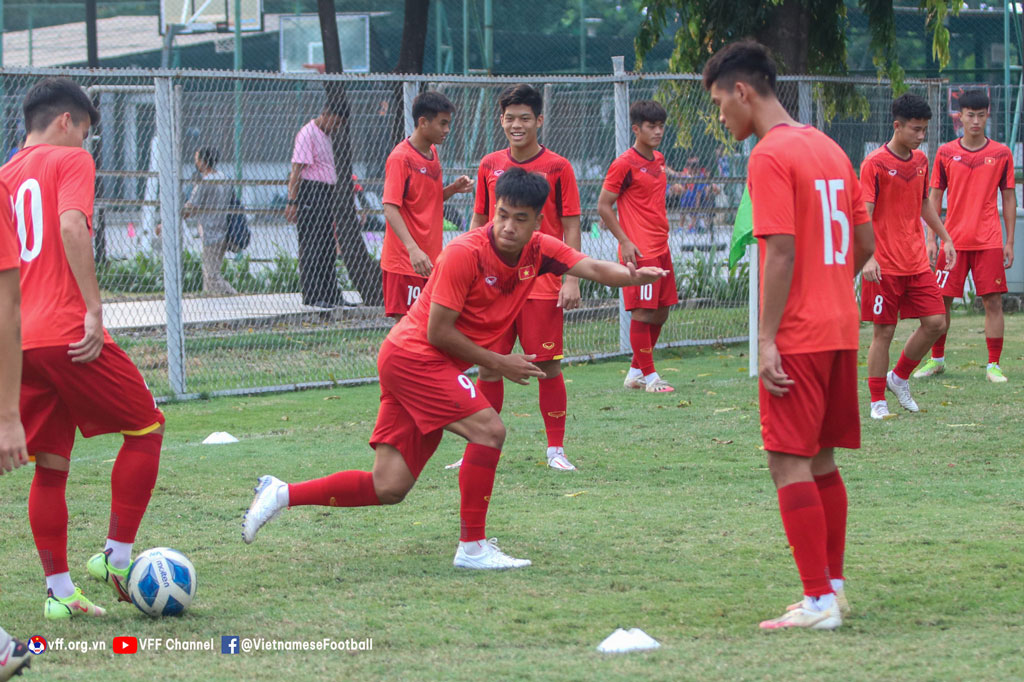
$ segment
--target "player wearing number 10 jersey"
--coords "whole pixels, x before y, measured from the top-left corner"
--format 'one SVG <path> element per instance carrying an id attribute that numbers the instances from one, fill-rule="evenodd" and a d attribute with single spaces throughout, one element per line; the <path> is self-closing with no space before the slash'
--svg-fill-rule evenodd
<path id="1" fill-rule="evenodd" d="M 841 625 L 843 573 L 847 507 L 846 491 L 834 459 L 834 447 L 859 448 L 860 438 L 856 385 L 857 379 L 858 316 L 851 280 L 874 250 L 871 226 L 861 198 L 861 187 L 847 157 L 835 142 L 811 126 L 801 126 L 789 116 L 775 95 L 776 67 L 766 48 L 754 41 L 733 43 L 712 56 L 704 69 L 703 80 L 726 128 L 740 141 L 755 133 L 759 139 L 748 160 L 748 188 L 753 208 L 754 235 L 759 239 L 761 274 L 761 315 L 759 325 L 760 404 L 762 433 L 770 471 L 776 485 L 782 520 L 803 584 L 804 598 L 781 617 L 760 623 L 764 629 L 790 628 L 833 629 Z"/>
<path id="2" fill-rule="evenodd" d="M 27 134 L 24 147 L 0 171 L 0 176 L 11 194 L 21 246 L 22 335 L 23 365 L 20 406 L 30 456 L 37 462 L 29 496 L 29 520 L 46 578 L 48 593 L 43 615 L 54 620 L 80 614 L 104 615 L 104 610 L 91 603 L 71 581 L 67 560 L 67 509 L 65 491 L 76 427 L 86 437 L 117 432 L 125 436 L 111 474 L 111 512 L 105 549 L 88 560 L 88 573 L 109 584 L 118 600 L 128 601 L 125 583 L 130 562 L 132 545 L 156 482 L 164 419 L 137 368 L 105 331 L 91 242 L 95 168 L 90 154 L 81 147 L 91 127 L 100 117 L 85 92 L 71 80 L 46 78 L 35 84 L 27 93 L 23 107 Z"/>
<path id="3" fill-rule="evenodd" d="M 370 444 L 376 450 L 373 471 L 343 471 L 324 478 L 289 485 L 269 475 L 261 478 L 243 524 L 243 540 L 251 543 L 257 531 L 288 505 L 363 506 L 401 503 L 439 444 L 445 429 L 468 440 L 459 474 L 461 534 L 453 565 L 470 569 L 502 569 L 528 566 L 530 561 L 507 556 L 485 535 L 485 521 L 506 430 L 496 410 L 463 372 L 475 363 L 520 384 L 545 374 L 531 361 L 535 357 L 493 351 L 543 275 L 569 273 L 613 286 L 652 283 L 667 273 L 659 268 L 629 268 L 587 257 L 553 237 L 537 232 L 549 185 L 541 176 L 512 168 L 501 177 L 496 185 L 497 208 L 494 221 L 458 237 L 443 250 L 424 290 L 406 316 L 393 327 L 382 345 L 378 359 L 382 402 Z"/>

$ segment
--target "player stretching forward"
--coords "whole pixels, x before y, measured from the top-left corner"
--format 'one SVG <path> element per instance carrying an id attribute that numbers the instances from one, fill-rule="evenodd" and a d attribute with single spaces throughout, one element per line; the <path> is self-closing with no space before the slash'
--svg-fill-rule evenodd
<path id="1" fill-rule="evenodd" d="M 120 432 L 125 438 L 111 473 L 111 509 L 106 549 L 88 560 L 88 574 L 109 584 L 120 601 L 128 601 L 126 582 L 133 543 L 157 478 L 164 419 L 137 368 L 105 331 L 91 238 L 95 172 L 93 158 L 81 145 L 100 116 L 81 87 L 66 78 L 46 78 L 33 85 L 22 104 L 27 134 L 24 146 L 0 171 L 0 179 L 8 186 L 21 242 L 22 347 L 24 351 L 20 404 L 29 453 L 37 461 L 29 497 L 29 521 L 44 570 L 48 595 L 43 608 L 46 619 L 62 619 L 81 614 L 101 617 L 106 611 L 90 602 L 72 582 L 67 563 L 68 513 L 65 492 L 76 427 L 85 437 Z"/>
<path id="2" fill-rule="evenodd" d="M 905 409 L 915 413 L 920 410 L 910 393 L 908 379 L 931 345 L 946 331 L 947 323 L 941 293 L 932 273 L 922 235 L 921 218 L 942 239 L 945 261 L 950 268 L 956 264 L 956 250 L 937 213 L 928 199 L 927 158 L 917 147 L 924 141 L 932 112 L 926 101 L 918 95 L 905 94 L 893 101 L 892 110 L 894 131 L 890 141 L 867 156 L 862 163 L 860 178 L 865 203 L 872 222 L 877 249 L 862 270 L 861 312 L 863 321 L 874 323 L 874 333 L 868 354 L 868 378 L 871 419 L 881 419 L 890 414 L 884 394 L 887 386 Z M 889 350 L 899 318 L 920 318 L 920 326 L 909 338 L 894 369 L 889 372 Z M 949 274 L 940 270 L 940 277 Z"/>
<path id="3" fill-rule="evenodd" d="M 945 253 L 938 255 L 936 277 L 944 298 L 946 323 L 948 329 L 953 298 L 962 296 L 968 271 L 972 274 L 977 294 L 981 296 L 985 310 L 985 332 L 988 354 L 986 377 L 990 382 L 1001 383 L 1007 381 L 999 365 L 1004 333 L 1002 296 L 1007 290 L 1005 270 L 1012 266 L 1014 258 L 1014 232 L 1017 204 L 1014 189 L 1014 165 L 1010 148 L 985 137 L 985 127 L 989 112 L 989 98 L 982 90 L 971 90 L 960 95 L 960 119 L 965 128 L 963 137 L 942 145 L 936 155 L 931 182 L 930 200 L 936 211 L 940 211 L 944 192 L 949 191 L 945 224 L 959 252 L 956 263 L 947 265 Z M 914 374 L 915 378 L 926 377 L 943 372 L 946 336 L 944 332 L 932 346 L 932 358 Z M 1004 244 L 998 214 L 996 196 L 997 190 L 1001 191 L 1006 239 Z M 935 235 L 927 231 L 928 255 L 935 259 Z"/>
<path id="4" fill-rule="evenodd" d="M 472 227 L 480 226 L 494 219 L 496 210 L 496 184 L 502 174 L 512 168 L 521 168 L 546 178 L 550 188 L 540 227 L 541 232 L 561 240 L 574 249 L 580 249 L 580 199 L 574 172 L 570 162 L 538 143 L 538 132 L 543 123 L 541 94 L 526 83 L 506 88 L 499 97 L 500 123 L 509 144 L 508 148 L 486 155 L 479 165 Z M 552 273 L 539 279 L 521 313 L 494 350 L 500 353 L 510 353 L 518 337 L 525 353 L 535 356 L 535 363 L 545 374 L 538 379 L 539 406 L 546 430 L 548 466 L 560 470 L 576 470 L 563 453 L 567 407 L 567 395 L 561 368 L 563 353 L 563 311 L 578 307 L 580 299 L 578 279 L 568 274 L 564 280 Z M 485 367 L 481 367 L 477 387 L 500 414 L 503 404 L 504 385 L 501 375 Z"/>
<path id="5" fill-rule="evenodd" d="M 755 134 L 759 139 L 748 160 L 748 188 L 753 207 L 754 234 L 760 241 L 761 313 L 758 327 L 761 425 L 769 469 L 776 486 L 783 523 L 803 584 L 804 600 L 791 606 L 783 616 L 759 624 L 764 629 L 799 627 L 831 630 L 842 625 L 843 564 L 848 498 L 834 459 L 834 447 L 859 448 L 860 440 L 857 387 L 858 314 L 851 281 L 873 252 L 873 238 L 858 179 L 841 147 L 821 132 L 792 120 L 775 95 L 776 67 L 765 46 L 752 41 L 733 43 L 716 53 L 705 66 L 702 79 L 720 113 L 719 119 L 738 141 Z"/>
<path id="6" fill-rule="evenodd" d="M 630 106 L 630 120 L 635 144 L 612 163 L 606 175 L 598 202 L 599 212 L 605 224 L 619 242 L 619 256 L 622 263 L 631 262 L 638 266 L 654 265 L 669 271 L 669 276 L 653 284 L 623 289 L 625 309 L 631 312 L 630 340 L 633 352 L 632 363 L 624 383 L 625 387 L 655 393 L 673 392 L 674 388 L 658 375 L 653 360 L 653 350 L 672 305 L 678 303 L 673 264 L 668 242 L 669 226 L 665 201 L 667 185 L 664 156 L 656 150 L 663 138 L 667 113 L 661 105 L 651 100 L 640 100 Z M 618 219 L 615 209 L 616 201 L 622 220 Z"/>
<path id="7" fill-rule="evenodd" d="M 453 565 L 473 569 L 501 569 L 528 566 L 530 561 L 507 556 L 485 537 L 485 521 L 505 431 L 499 415 L 463 371 L 476 364 L 523 385 L 529 376 L 543 377 L 532 356 L 489 351 L 513 323 L 542 275 L 570 273 L 612 286 L 638 285 L 656 281 L 667 273 L 659 268 L 634 268 L 589 258 L 551 236 L 537 232 L 549 187 L 541 176 L 512 168 L 501 177 L 496 187 L 497 209 L 494 221 L 454 239 L 443 251 L 423 292 L 410 310 L 388 334 L 377 357 L 382 401 L 370 443 L 376 454 L 373 471 L 347 471 L 311 481 L 289 485 L 271 476 L 261 476 L 253 501 L 243 521 L 243 540 L 252 542 L 258 529 L 290 505 L 365 506 L 401 503 L 437 447 L 445 429 L 468 440 L 459 474 L 461 534 Z"/>
<path id="8" fill-rule="evenodd" d="M 381 260 L 386 315 L 399 318 L 405 315 L 424 287 L 443 244 L 443 204 L 452 194 L 472 191 L 472 179 L 463 175 L 446 188 L 442 183 L 443 174 L 435 145 L 443 143 L 449 133 L 455 106 L 442 93 L 428 91 L 415 96 L 411 114 L 417 126 L 411 136 L 397 145 L 387 158 L 383 196 L 384 213 L 387 222 Z"/>

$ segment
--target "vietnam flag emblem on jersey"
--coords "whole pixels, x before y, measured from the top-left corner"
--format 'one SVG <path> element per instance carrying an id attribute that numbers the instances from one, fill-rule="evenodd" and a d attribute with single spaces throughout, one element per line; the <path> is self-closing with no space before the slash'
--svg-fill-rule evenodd
<path id="1" fill-rule="evenodd" d="M 525 266 L 520 268 L 519 273 L 519 277 L 521 281 L 529 279 L 535 277 L 536 273 L 534 266 Z"/>
<path id="2" fill-rule="evenodd" d="M 995 158 L 993 157 L 985 157 L 984 162 L 988 165 L 993 165 L 995 162 Z"/>

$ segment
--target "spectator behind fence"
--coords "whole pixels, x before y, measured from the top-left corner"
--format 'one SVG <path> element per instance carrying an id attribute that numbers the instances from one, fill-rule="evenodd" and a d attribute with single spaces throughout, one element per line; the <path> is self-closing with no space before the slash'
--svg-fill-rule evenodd
<path id="1" fill-rule="evenodd" d="M 238 293 L 222 275 L 221 270 L 227 245 L 227 216 L 232 203 L 233 187 L 225 181 L 229 179 L 215 167 L 219 159 L 219 152 L 211 147 L 201 147 L 195 152 L 194 161 L 200 177 L 184 207 L 183 214 L 185 218 L 198 217 L 202 248 L 203 292 L 212 295 L 234 295 Z"/>
<path id="2" fill-rule="evenodd" d="M 334 191 L 337 178 L 331 136 L 341 125 L 341 116 L 325 106 L 320 115 L 306 124 L 296 135 L 292 159 L 292 170 L 289 178 L 286 217 L 289 222 L 295 222 L 297 231 L 300 283 L 303 304 L 325 308 L 340 307 L 342 303 L 335 267 L 337 256 L 333 226 L 335 210 Z"/>

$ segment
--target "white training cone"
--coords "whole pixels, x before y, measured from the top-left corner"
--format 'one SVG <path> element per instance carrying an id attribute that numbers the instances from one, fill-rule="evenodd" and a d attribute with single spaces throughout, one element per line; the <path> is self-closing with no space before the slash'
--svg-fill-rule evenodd
<path id="1" fill-rule="evenodd" d="M 629 630 L 618 628 L 597 647 L 598 651 L 606 653 L 622 653 L 632 651 L 655 649 L 660 647 L 660 643 L 638 628 L 633 628 Z"/>
<path id="2" fill-rule="evenodd" d="M 203 442 L 203 444 L 227 444 L 239 442 L 237 438 L 226 432 L 212 432 Z"/>

